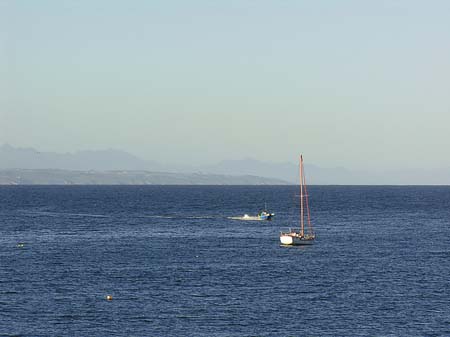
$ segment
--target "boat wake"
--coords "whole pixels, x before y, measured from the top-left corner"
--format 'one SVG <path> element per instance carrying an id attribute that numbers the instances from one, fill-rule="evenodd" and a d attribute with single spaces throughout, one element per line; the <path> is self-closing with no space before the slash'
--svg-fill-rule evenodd
<path id="1" fill-rule="evenodd" d="M 106 215 L 95 214 L 81 213 L 72 213 L 60 212 L 40 211 L 24 211 L 20 212 L 22 213 L 29 216 L 36 216 L 57 217 L 91 217 L 106 218 L 110 216 Z"/>
<path id="2" fill-rule="evenodd" d="M 151 218 L 170 219 L 211 219 L 224 218 L 221 216 L 195 216 L 175 215 L 144 215 L 143 217 L 147 218 Z"/>
<path id="3" fill-rule="evenodd" d="M 262 219 L 262 218 L 258 216 L 250 216 L 246 214 L 247 215 L 242 216 L 228 217 L 226 218 L 234 220 L 252 221 L 263 221 L 267 219 Z"/>

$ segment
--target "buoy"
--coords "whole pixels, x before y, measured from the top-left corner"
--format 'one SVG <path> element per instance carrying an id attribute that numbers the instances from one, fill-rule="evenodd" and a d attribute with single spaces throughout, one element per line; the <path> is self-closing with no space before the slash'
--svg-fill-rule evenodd
<path id="1" fill-rule="evenodd" d="M 111 295 L 107 295 L 106 298 L 106 300 L 111 301 L 113 299 Z"/>

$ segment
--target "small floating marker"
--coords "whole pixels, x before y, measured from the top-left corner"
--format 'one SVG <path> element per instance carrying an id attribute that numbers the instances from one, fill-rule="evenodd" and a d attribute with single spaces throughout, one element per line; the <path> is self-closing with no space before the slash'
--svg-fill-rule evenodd
<path id="1" fill-rule="evenodd" d="M 107 295 L 106 298 L 107 301 L 112 301 L 113 297 L 111 295 Z"/>
<path id="2" fill-rule="evenodd" d="M 23 248 L 25 246 L 24 243 L 20 243 L 20 241 L 17 245 L 18 248 Z"/>

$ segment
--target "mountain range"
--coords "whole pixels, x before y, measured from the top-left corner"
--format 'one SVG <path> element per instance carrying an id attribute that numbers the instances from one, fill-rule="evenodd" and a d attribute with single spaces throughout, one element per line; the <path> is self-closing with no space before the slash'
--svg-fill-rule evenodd
<path id="1" fill-rule="evenodd" d="M 73 177 L 78 176 L 80 172 L 86 172 L 92 183 L 106 181 L 112 183 L 117 180 L 122 182 L 126 174 L 130 176 L 124 181 L 139 183 L 150 183 L 154 181 L 162 184 L 174 182 L 190 184 L 202 183 L 215 184 L 298 184 L 298 165 L 294 163 L 277 163 L 262 161 L 250 158 L 235 160 L 225 160 L 213 165 L 193 167 L 168 166 L 151 160 L 145 160 L 127 152 L 113 149 L 67 153 L 41 152 L 32 148 L 20 148 L 5 144 L 0 147 L 0 168 L 4 176 L 7 169 L 10 175 L 12 169 L 21 170 L 21 174 L 31 174 L 31 170 L 35 170 L 32 176 L 36 179 L 43 181 L 49 181 L 37 176 L 44 174 L 42 170 L 47 170 L 46 177 L 51 172 L 55 177 L 59 175 L 63 180 L 63 170 L 68 176 L 66 181 L 79 181 Z M 415 169 L 401 170 L 391 170 L 372 172 L 353 170 L 341 167 L 335 168 L 325 168 L 306 163 L 305 168 L 309 184 L 367 185 L 450 185 L 450 168 L 428 170 Z M 98 179 L 92 179 L 94 171 Z M 114 171 L 121 171 L 119 176 Z"/>
<path id="2" fill-rule="evenodd" d="M 47 169 L 76 170 L 87 171 L 92 170 L 96 171 L 117 170 L 160 170 L 161 168 L 159 164 L 153 161 L 147 161 L 137 157 L 127 152 L 118 150 L 111 149 L 95 151 L 80 151 L 73 153 L 65 153 L 43 152 L 37 150 L 33 148 L 17 148 L 5 143 L 0 148 L 0 169 L 9 169 L 13 168 L 30 169 Z"/>

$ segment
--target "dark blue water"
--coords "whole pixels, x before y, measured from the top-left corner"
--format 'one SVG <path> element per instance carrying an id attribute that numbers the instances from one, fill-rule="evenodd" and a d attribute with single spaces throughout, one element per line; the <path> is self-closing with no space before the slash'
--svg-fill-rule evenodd
<path id="1" fill-rule="evenodd" d="M 314 247 L 279 247 L 279 228 L 296 224 L 298 212 L 294 186 L 238 187 L 171 186 L 119 187 L 5 187 L 0 187 L 0 336 L 450 336 L 450 187 L 310 187 L 310 201 L 317 238 Z M 258 212 L 265 202 L 277 216 L 270 222 L 230 220 L 226 217 Z M 113 295 L 113 301 L 106 301 L 105 295 Z"/>

